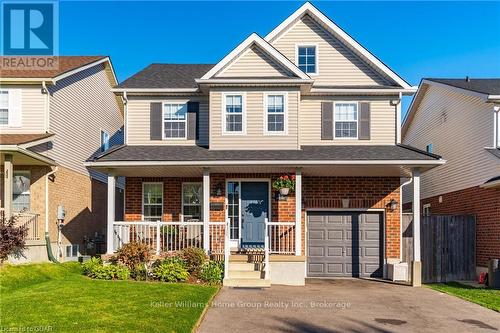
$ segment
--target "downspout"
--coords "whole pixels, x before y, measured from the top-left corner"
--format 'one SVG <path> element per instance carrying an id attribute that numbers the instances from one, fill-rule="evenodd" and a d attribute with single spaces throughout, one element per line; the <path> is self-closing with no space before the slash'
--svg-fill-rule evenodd
<path id="1" fill-rule="evenodd" d="M 49 121 L 50 114 L 50 110 L 49 112 L 50 106 L 50 97 L 48 89 L 46 85 L 46 81 L 42 81 L 42 94 L 43 94 L 47 95 L 45 97 L 44 109 L 45 113 L 45 132 L 49 132 L 49 128 L 50 120 Z"/>
<path id="2" fill-rule="evenodd" d="M 48 190 L 49 182 L 49 177 L 55 173 L 59 169 L 56 165 L 55 169 L 50 172 L 46 174 L 45 181 L 45 238 L 48 258 L 51 262 L 58 263 L 59 263 L 57 259 L 53 256 L 49 234 L 49 188 Z"/>

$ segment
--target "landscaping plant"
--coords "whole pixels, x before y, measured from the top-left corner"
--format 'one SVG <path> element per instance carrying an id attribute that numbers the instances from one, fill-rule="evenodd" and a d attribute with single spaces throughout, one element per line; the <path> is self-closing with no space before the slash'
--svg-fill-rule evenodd
<path id="1" fill-rule="evenodd" d="M 184 261 L 179 258 L 175 257 L 170 257 L 172 258 L 167 258 L 162 261 L 159 261 L 153 265 L 153 275 L 159 280 L 165 282 L 182 282 L 187 280 L 189 276 L 189 273 L 186 268 Z"/>
<path id="2" fill-rule="evenodd" d="M 84 274 L 92 278 L 96 279 L 111 280 L 115 279 L 122 280 L 127 280 L 130 276 L 130 271 L 127 267 L 120 265 L 112 264 L 104 265 L 101 259 L 93 257 L 88 261 L 82 264 Z"/>
<path id="3" fill-rule="evenodd" d="M 290 175 L 292 176 L 286 175 L 282 175 L 273 182 L 272 187 L 277 191 L 278 191 L 283 188 L 288 188 L 291 190 L 289 191 L 294 191 L 295 187 L 295 175 Z"/>
<path id="4" fill-rule="evenodd" d="M 224 275 L 223 262 L 220 262 L 212 260 L 205 263 L 202 267 L 199 276 L 200 279 L 210 285 L 220 284 L 222 280 Z"/>
<path id="5" fill-rule="evenodd" d="M 137 242 L 131 242 L 124 245 L 117 251 L 115 256 L 113 259 L 116 263 L 121 264 L 127 267 L 130 271 L 135 270 L 138 266 L 143 265 L 148 263 L 151 257 L 151 252 L 148 246 L 145 244 Z"/>
<path id="6" fill-rule="evenodd" d="M 180 257 L 184 260 L 187 271 L 194 276 L 198 276 L 203 266 L 207 261 L 208 257 L 203 249 L 199 248 L 193 248 L 186 248 L 180 251 Z"/>
<path id="7" fill-rule="evenodd" d="M 9 220 L 3 217 L 0 221 L 0 263 L 6 260 L 10 254 L 18 257 L 22 256 L 22 252 L 25 250 L 26 246 L 25 244 L 28 231 L 27 227 L 23 226 L 16 226 L 17 219 L 13 217 Z"/>

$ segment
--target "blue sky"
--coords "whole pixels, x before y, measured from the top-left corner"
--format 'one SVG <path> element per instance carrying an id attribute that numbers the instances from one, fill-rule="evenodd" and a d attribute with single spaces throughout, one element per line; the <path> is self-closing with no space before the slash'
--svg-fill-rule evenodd
<path id="1" fill-rule="evenodd" d="M 269 2 L 265 1 L 249 2 L 238 1 L 218 2 L 159 2 L 117 2 L 87 2 L 61 1 L 60 6 L 60 53 L 66 55 L 110 54 L 119 80 L 123 80 L 151 63 L 216 63 L 253 31 L 263 37 L 304 2 Z M 500 77 L 500 2 L 430 2 L 426 1 L 414 2 L 358 2 L 317 1 L 313 4 L 410 83 L 416 86 L 422 77 Z M 402 105 L 404 111 L 411 100 L 407 98 Z"/>

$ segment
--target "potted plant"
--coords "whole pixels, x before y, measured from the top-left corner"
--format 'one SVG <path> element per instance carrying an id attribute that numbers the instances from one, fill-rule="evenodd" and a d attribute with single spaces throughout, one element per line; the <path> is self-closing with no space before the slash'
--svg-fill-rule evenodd
<path id="1" fill-rule="evenodd" d="M 273 182 L 273 188 L 277 191 L 279 191 L 282 196 L 287 196 L 290 192 L 294 190 L 295 186 L 295 176 L 293 175 L 290 176 L 286 175 L 282 175 Z"/>

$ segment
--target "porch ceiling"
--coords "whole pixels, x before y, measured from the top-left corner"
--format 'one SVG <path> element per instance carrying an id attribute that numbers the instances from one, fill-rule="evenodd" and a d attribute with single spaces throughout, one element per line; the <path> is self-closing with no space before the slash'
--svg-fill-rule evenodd
<path id="1" fill-rule="evenodd" d="M 335 165 L 328 166 L 322 165 L 320 166 L 300 166 L 303 176 L 366 176 L 372 177 L 381 176 L 404 177 L 411 177 L 411 168 L 407 166 L 397 165 L 379 165 L 375 166 L 359 165 Z M 129 166 L 107 167 L 100 167 L 94 166 L 92 169 L 117 176 L 134 177 L 202 177 L 205 167 L 201 166 Z M 282 166 L 232 165 L 227 166 L 212 166 L 208 167 L 211 173 L 238 174 L 253 174 L 260 173 L 264 174 L 273 173 L 294 173 L 298 166 Z"/>
<path id="2" fill-rule="evenodd" d="M 54 166 L 58 164 L 55 161 L 47 157 L 40 154 L 36 153 L 21 148 L 17 148 L 14 150 L 6 150 L 0 149 L 0 159 L 3 165 L 4 161 L 4 155 L 8 154 L 12 155 L 12 162 L 14 166 L 18 165 L 43 166 Z"/>

